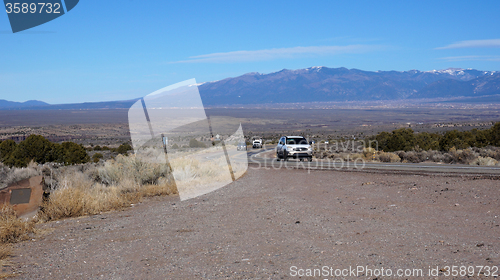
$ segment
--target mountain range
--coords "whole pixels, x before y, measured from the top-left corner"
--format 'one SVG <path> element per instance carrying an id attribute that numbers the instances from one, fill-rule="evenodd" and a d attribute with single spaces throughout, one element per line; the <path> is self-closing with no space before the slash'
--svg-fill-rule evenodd
<path id="1" fill-rule="evenodd" d="M 411 70 L 407 71 L 365 71 L 356 69 L 317 67 L 311 67 L 306 69 L 292 70 L 285 69 L 270 74 L 250 73 L 238 77 L 200 84 L 199 88 L 204 104 L 208 106 L 214 106 L 226 104 L 264 104 L 275 103 L 365 101 L 422 99 L 423 98 L 443 98 L 478 97 L 496 95 L 500 95 L 500 72 L 492 71 L 482 71 L 471 69 L 452 69 L 428 71 Z"/>
<path id="2" fill-rule="evenodd" d="M 500 71 L 481 71 L 473 69 L 464 69 L 452 68 L 444 70 L 422 71 L 415 70 L 405 71 L 365 71 L 356 69 L 338 68 L 330 68 L 322 66 L 317 66 L 304 69 L 292 70 L 285 69 L 268 74 L 254 73 L 249 73 L 236 77 L 199 84 L 199 89 L 204 105 L 211 107 L 234 105 L 248 105 L 317 102 L 374 101 L 406 101 L 411 102 L 417 99 L 438 99 L 464 103 L 473 102 L 500 103 Z M 40 101 L 28 101 L 23 103 L 0 100 L 0 109 L 128 109 L 137 99 L 132 100 L 51 105 Z"/>

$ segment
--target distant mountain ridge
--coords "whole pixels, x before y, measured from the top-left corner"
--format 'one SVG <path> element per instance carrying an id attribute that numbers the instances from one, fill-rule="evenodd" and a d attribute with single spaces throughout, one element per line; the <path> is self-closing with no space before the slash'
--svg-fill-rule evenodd
<path id="1" fill-rule="evenodd" d="M 483 71 L 472 69 L 451 68 L 443 70 L 421 71 L 416 70 L 402 71 L 365 71 L 356 69 L 338 68 L 330 68 L 322 66 L 316 66 L 304 69 L 290 70 L 286 69 L 268 74 L 263 74 L 254 72 L 231 78 L 210 82 L 203 83 L 198 86 L 204 106 L 213 107 L 231 105 L 248 105 L 322 102 L 368 101 L 406 101 L 411 102 L 416 99 L 439 99 L 456 100 L 462 103 L 477 102 L 500 103 L 500 71 Z M 13 102 L 0 99 L 0 109 L 14 110 L 19 109 L 44 110 L 53 109 L 83 110 L 96 109 L 128 109 L 137 99 L 132 100 L 51 105 L 41 101 Z"/>
<path id="2" fill-rule="evenodd" d="M 41 101 L 35 100 L 31 100 L 24 102 L 17 102 L 9 101 L 2 99 L 0 99 L 0 108 L 5 109 L 18 109 L 32 107 L 49 105 L 50 104 Z"/>
<path id="3" fill-rule="evenodd" d="M 500 94 L 500 72 L 452 68 L 444 70 L 422 71 L 415 70 L 405 71 L 365 71 L 356 69 L 338 68 L 331 68 L 319 66 L 304 69 L 292 70 L 284 69 L 280 71 L 267 74 L 249 73 L 238 77 L 200 84 L 199 88 L 205 105 L 212 106 L 227 104 L 258 104 L 279 103 L 349 101 L 400 100 L 423 98 L 453 98 L 465 96 L 483 96 Z"/>
<path id="4" fill-rule="evenodd" d="M 77 103 L 67 104 L 50 104 L 40 101 L 15 102 L 8 101 L 4 100 L 0 100 L 0 110 L 85 110 L 108 109 L 129 109 L 138 99 L 118 101 L 94 102 Z M 15 104 L 24 104 L 23 106 Z"/>

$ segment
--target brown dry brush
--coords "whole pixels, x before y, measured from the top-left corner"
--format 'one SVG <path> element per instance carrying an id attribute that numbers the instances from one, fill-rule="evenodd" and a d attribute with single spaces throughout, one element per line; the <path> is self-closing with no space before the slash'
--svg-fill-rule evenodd
<path id="1" fill-rule="evenodd" d="M 68 169 L 58 175 L 56 186 L 51 186 L 50 195 L 43 205 L 40 214 L 40 218 L 45 221 L 77 216 L 90 215 L 123 208 L 137 202 L 144 197 L 176 194 L 177 192 L 169 167 L 165 164 L 144 162 L 132 156 L 125 156 L 119 155 L 116 159 L 107 161 L 102 165 L 96 166 L 92 164 L 83 165 L 78 169 Z"/>
<path id="2" fill-rule="evenodd" d="M 29 239 L 35 232 L 34 221 L 24 220 L 18 218 L 15 212 L 11 207 L 7 206 L 2 206 L 0 209 L 0 264 L 3 266 L 8 258 L 11 254 L 11 248 L 9 243 L 17 242 Z"/>
<path id="3" fill-rule="evenodd" d="M 15 212 L 11 207 L 7 206 L 2 206 L 0 209 L 0 243 L 12 243 L 24 240 L 29 239 L 30 235 L 35 232 L 34 226 L 34 222 L 27 220 L 18 218 Z"/>
<path id="4" fill-rule="evenodd" d="M 36 233 L 35 226 L 36 222 L 42 222 L 70 217 L 74 217 L 97 214 L 103 212 L 127 207 L 145 197 L 176 194 L 177 190 L 168 165 L 157 163 L 145 163 L 138 160 L 133 156 L 123 156 L 119 155 L 115 160 L 111 160 L 99 165 L 91 164 L 86 164 L 74 166 L 63 166 L 56 164 L 50 164 L 38 165 L 31 163 L 28 168 L 9 168 L 0 164 L 1 179 L 0 184 L 4 185 L 36 175 L 43 174 L 46 192 L 50 194 L 44 201 L 40 211 L 35 219 L 27 220 L 18 218 L 12 208 L 8 206 L 0 207 L 0 259 L 9 257 L 10 251 L 8 244 L 28 239 Z"/>

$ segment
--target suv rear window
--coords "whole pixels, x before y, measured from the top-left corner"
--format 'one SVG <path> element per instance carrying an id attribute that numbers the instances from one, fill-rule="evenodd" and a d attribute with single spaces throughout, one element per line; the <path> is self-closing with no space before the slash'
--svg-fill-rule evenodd
<path id="1" fill-rule="evenodd" d="M 286 144 L 308 144 L 307 140 L 305 138 L 301 137 L 302 138 L 287 138 L 286 140 Z"/>

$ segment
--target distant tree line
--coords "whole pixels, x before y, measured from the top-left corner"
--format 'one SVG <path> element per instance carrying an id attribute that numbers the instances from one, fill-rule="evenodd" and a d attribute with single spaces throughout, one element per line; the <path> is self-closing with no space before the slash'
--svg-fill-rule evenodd
<path id="1" fill-rule="evenodd" d="M 97 151 L 109 151 L 124 155 L 127 155 L 129 150 L 131 150 L 133 149 L 131 145 L 127 143 L 124 143 L 119 146 L 120 147 L 114 148 L 110 148 L 106 146 L 100 147 L 102 146 L 96 145 L 95 147 L 91 148 L 87 148 L 87 150 L 92 151 L 90 150 Z"/>
<path id="2" fill-rule="evenodd" d="M 55 162 L 63 163 L 68 165 L 72 164 L 87 163 L 90 159 L 85 148 L 81 145 L 71 142 L 65 142 L 61 144 L 51 142 L 42 136 L 38 135 L 31 135 L 19 144 L 12 140 L 5 140 L 0 143 L 0 161 L 11 167 L 26 167 L 31 160 L 38 163 Z"/>
<path id="3" fill-rule="evenodd" d="M 425 132 L 415 133 L 412 129 L 406 128 L 397 129 L 391 132 L 382 132 L 374 136 L 368 138 L 371 147 L 388 152 L 418 150 L 438 150 L 447 151 L 454 146 L 457 149 L 465 149 L 471 147 L 478 147 L 495 146 L 500 147 L 500 122 L 496 122 L 494 126 L 489 129 L 483 130 L 473 129 L 470 131 L 465 131 L 461 132 L 456 130 L 450 131 L 443 134 L 431 133 Z"/>

